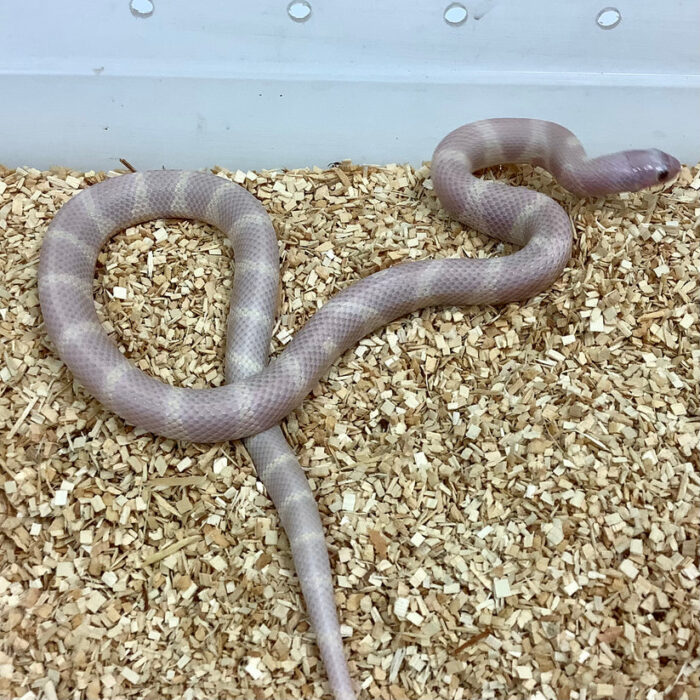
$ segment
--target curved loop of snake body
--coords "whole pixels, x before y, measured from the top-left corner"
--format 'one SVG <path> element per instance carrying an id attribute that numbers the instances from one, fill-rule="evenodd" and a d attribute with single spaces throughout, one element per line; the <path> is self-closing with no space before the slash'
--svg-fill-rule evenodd
<path id="1" fill-rule="evenodd" d="M 407 262 L 375 273 L 343 290 L 323 306 L 275 359 L 267 364 L 279 284 L 277 239 L 266 210 L 249 192 L 223 178 L 198 172 L 144 171 L 112 178 L 82 191 L 63 206 L 50 225 L 42 247 L 39 272 L 40 301 L 46 328 L 60 355 L 79 382 L 106 406 L 132 424 L 170 438 L 207 442 L 242 439 L 276 507 L 289 538 L 296 570 L 335 700 L 356 699 L 345 658 L 333 595 L 331 571 L 320 518 L 304 473 L 277 424 L 298 405 L 336 358 L 365 335 L 405 314 L 430 305 L 500 304 L 528 298 L 552 285 L 570 257 L 573 226 L 561 207 L 541 193 L 478 179 L 471 172 L 497 163 L 530 162 L 550 170 L 569 190 L 584 196 L 636 190 L 671 179 L 681 167 L 676 159 L 657 150 L 627 151 L 589 160 L 573 133 L 554 123 L 525 119 L 493 119 L 461 126 L 444 138 L 435 150 L 432 163 L 433 188 L 444 208 L 467 226 L 522 248 L 509 256 L 486 259 L 450 259 Z M 227 332 L 226 385 L 200 390 L 169 386 L 143 373 L 124 357 L 99 322 L 92 297 L 92 284 L 98 252 L 113 233 L 153 218 L 187 218 L 205 221 L 227 233 L 234 247 L 235 273 Z"/>

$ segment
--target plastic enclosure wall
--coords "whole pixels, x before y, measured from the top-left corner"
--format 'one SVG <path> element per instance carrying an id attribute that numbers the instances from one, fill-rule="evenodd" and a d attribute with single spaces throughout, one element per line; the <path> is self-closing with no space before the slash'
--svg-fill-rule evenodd
<path id="1" fill-rule="evenodd" d="M 575 131 L 591 155 L 628 148 L 657 146 L 692 164 L 700 160 L 700 2 L 696 0 L 462 0 L 469 17 L 460 24 L 449 24 L 444 17 L 450 1 L 307 0 L 312 12 L 304 22 L 290 17 L 306 9 L 287 0 L 53 0 L 0 1 L 0 90 L 3 106 L 0 128 L 0 162 L 8 166 L 27 165 L 42 168 L 57 164 L 82 169 L 111 169 L 124 157 L 138 168 L 200 168 L 219 165 L 235 169 L 317 166 L 348 158 L 358 163 L 413 162 L 429 160 L 439 139 L 454 127 L 476 119 L 498 116 L 525 116 L 556 120 Z M 602 29 L 596 18 L 610 1 L 621 19 L 615 28 Z"/>

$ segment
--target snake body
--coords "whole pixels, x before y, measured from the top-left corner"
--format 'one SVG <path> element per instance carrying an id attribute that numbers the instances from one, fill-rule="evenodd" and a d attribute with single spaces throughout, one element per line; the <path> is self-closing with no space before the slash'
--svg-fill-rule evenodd
<path id="1" fill-rule="evenodd" d="M 48 335 L 75 378 L 109 409 L 140 428 L 175 439 L 208 443 L 243 438 L 257 471 L 275 505 L 290 542 L 296 570 L 335 700 L 356 699 L 346 661 L 333 596 L 332 577 L 322 526 L 311 489 L 278 424 L 295 409 L 339 355 L 368 333 L 411 311 L 434 305 L 500 304 L 525 299 L 548 288 L 562 272 L 572 249 L 572 225 L 564 209 L 543 194 L 473 177 L 472 172 L 499 163 L 530 162 L 550 170 L 567 189 L 584 196 L 636 190 L 670 180 L 681 167 L 675 158 L 655 149 L 622 152 L 589 160 L 575 135 L 555 123 L 526 119 L 492 119 L 461 126 L 443 139 L 434 152 L 432 166 L 433 187 L 443 207 L 466 226 L 521 247 L 516 253 L 498 258 L 425 260 L 403 263 L 375 273 L 339 292 L 309 320 L 282 352 L 268 363 L 279 281 L 277 239 L 266 210 L 249 192 L 224 178 L 196 171 L 144 171 L 115 177 L 83 190 L 60 209 L 49 226 L 42 246 L 38 280 L 41 307 Z M 124 357 L 98 320 L 91 292 L 98 251 L 114 233 L 153 218 L 185 218 L 205 221 L 225 232 L 233 245 L 235 269 L 231 306 L 227 324 L 226 383 L 218 388 L 198 389 L 173 387 L 143 373 Z"/>

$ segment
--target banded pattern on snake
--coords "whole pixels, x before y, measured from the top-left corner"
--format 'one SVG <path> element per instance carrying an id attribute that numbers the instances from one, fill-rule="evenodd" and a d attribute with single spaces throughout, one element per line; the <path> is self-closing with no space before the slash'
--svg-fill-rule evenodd
<path id="1" fill-rule="evenodd" d="M 436 194 L 445 210 L 469 227 L 521 247 L 517 252 L 500 258 L 427 260 L 403 263 L 375 273 L 343 290 L 322 307 L 279 355 L 267 364 L 279 283 L 277 238 L 265 209 L 249 192 L 223 178 L 199 172 L 147 171 L 115 177 L 84 190 L 62 207 L 49 227 L 42 246 L 39 273 L 39 296 L 47 332 L 74 377 L 107 407 L 135 426 L 174 439 L 213 442 L 243 438 L 257 471 L 277 509 L 290 541 L 296 570 L 335 700 L 354 700 L 356 696 L 345 658 L 333 596 L 332 576 L 320 518 L 304 472 L 284 439 L 278 422 L 295 409 L 339 355 L 368 333 L 411 311 L 434 305 L 500 304 L 525 299 L 550 287 L 570 258 L 573 226 L 563 208 L 541 193 L 477 179 L 472 172 L 497 163 L 530 162 L 548 169 L 572 192 L 584 196 L 637 190 L 671 180 L 681 168 L 676 159 L 655 149 L 628 151 L 589 160 L 575 135 L 555 123 L 528 119 L 491 119 L 459 127 L 442 140 L 433 154 L 432 177 Z M 234 246 L 235 272 L 227 332 L 226 385 L 200 390 L 169 386 L 143 373 L 124 357 L 99 322 L 92 297 L 92 281 L 98 252 L 115 232 L 153 218 L 184 218 L 202 220 L 226 232 Z"/>

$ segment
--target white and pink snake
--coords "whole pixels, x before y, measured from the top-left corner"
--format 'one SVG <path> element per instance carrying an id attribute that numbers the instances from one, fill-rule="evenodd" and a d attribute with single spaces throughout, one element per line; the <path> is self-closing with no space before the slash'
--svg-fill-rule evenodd
<path id="1" fill-rule="evenodd" d="M 495 164 L 529 162 L 546 168 L 572 193 L 587 196 L 637 190 L 673 179 L 681 167 L 676 159 L 656 149 L 626 151 L 589 160 L 575 135 L 555 123 L 526 119 L 491 119 L 462 126 L 445 137 L 435 149 L 432 164 L 433 187 L 443 207 L 466 226 L 521 247 L 511 255 L 486 259 L 450 259 L 407 262 L 377 272 L 341 291 L 316 313 L 278 356 L 268 363 L 279 283 L 278 247 L 275 232 L 265 209 L 250 193 L 226 179 L 202 172 L 170 171 L 137 172 L 110 179 L 82 191 L 63 206 L 50 224 L 42 246 L 39 273 L 40 302 L 47 330 L 59 354 L 78 381 L 111 410 L 138 427 L 178 440 L 215 442 L 242 438 L 287 532 L 298 577 L 335 700 L 354 700 L 356 696 L 346 663 L 334 600 L 331 571 L 322 526 L 312 491 L 278 424 L 295 409 L 336 359 L 363 336 L 405 314 L 432 305 L 500 304 L 527 298 L 548 288 L 556 280 L 570 257 L 573 227 L 564 209 L 543 194 L 473 177 L 472 172 Z M 235 275 L 227 330 L 226 385 L 207 389 L 175 388 L 143 373 L 125 358 L 98 320 L 91 291 L 98 252 L 113 233 L 153 218 L 185 218 L 205 221 L 227 233 L 234 247 Z"/>

